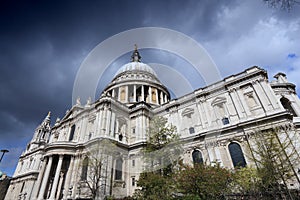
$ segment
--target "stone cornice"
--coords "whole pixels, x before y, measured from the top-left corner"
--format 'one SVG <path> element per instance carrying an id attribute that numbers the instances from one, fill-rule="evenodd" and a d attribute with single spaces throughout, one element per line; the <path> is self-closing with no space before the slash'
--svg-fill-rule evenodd
<path id="1" fill-rule="evenodd" d="M 216 129 L 209 130 L 205 130 L 201 132 L 181 138 L 183 142 L 189 142 L 194 141 L 207 136 L 218 135 L 224 135 L 228 133 L 243 129 L 252 129 L 256 128 L 259 124 L 272 124 L 272 122 L 277 123 L 282 120 L 286 121 L 286 119 L 291 117 L 291 116 L 287 111 L 283 111 L 266 116 L 264 116 L 235 124 L 226 126 Z M 271 122 L 266 122 L 266 121 L 270 121 Z"/>
<path id="2" fill-rule="evenodd" d="M 15 176 L 12 178 L 11 179 L 12 182 L 20 182 L 26 180 L 36 180 L 39 173 L 38 171 L 30 171 L 32 172 L 28 172 L 20 175 Z"/>
<path id="3" fill-rule="evenodd" d="M 241 85 L 250 84 L 254 81 L 263 81 L 267 80 L 267 72 L 264 70 L 256 66 L 253 67 L 249 68 L 240 73 L 225 78 L 221 81 L 215 83 L 202 88 L 200 88 L 190 93 L 176 99 L 174 99 L 163 105 L 159 107 L 154 109 L 154 113 L 161 113 L 175 104 L 180 105 L 189 104 L 187 103 L 192 102 L 198 99 L 201 99 L 201 101 L 206 101 L 206 99 L 212 98 L 212 97 L 220 95 L 220 94 L 228 92 L 230 89 L 238 87 L 240 89 Z"/>

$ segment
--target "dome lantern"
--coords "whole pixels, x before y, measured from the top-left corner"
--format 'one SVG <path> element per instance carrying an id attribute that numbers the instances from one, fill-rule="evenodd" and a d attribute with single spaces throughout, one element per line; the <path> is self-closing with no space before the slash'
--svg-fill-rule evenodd
<path id="1" fill-rule="evenodd" d="M 141 57 L 137 49 L 137 45 L 135 43 L 134 47 L 135 45 L 135 49 L 131 57 L 131 62 L 142 62 L 140 61 Z"/>

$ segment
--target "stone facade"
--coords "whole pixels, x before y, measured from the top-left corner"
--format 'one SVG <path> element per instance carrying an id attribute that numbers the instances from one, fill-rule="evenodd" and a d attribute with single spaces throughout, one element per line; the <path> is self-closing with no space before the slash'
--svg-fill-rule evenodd
<path id="1" fill-rule="evenodd" d="M 29 200 L 56 199 L 89 199 L 91 195 L 86 180 L 91 182 L 89 174 L 93 173 L 92 164 L 93 154 L 101 157 L 99 200 L 110 194 L 118 198 L 131 195 L 137 187 L 136 182 L 144 168 L 142 159 L 139 155 L 146 141 L 150 118 L 157 116 L 163 116 L 167 118 L 169 123 L 175 125 L 180 136 L 185 151 L 181 156 L 185 163 L 202 162 L 209 164 L 219 163 L 222 167 L 233 168 L 239 161 L 244 165 L 252 165 L 246 146 L 252 133 L 256 130 L 266 130 L 270 128 L 288 128 L 289 132 L 299 133 L 300 117 L 300 101 L 295 91 L 295 85 L 287 81 L 285 74 L 281 73 L 276 74 L 274 81 L 268 82 L 267 71 L 255 66 L 240 73 L 226 78 L 219 82 L 197 90 L 180 98 L 171 100 L 167 88 L 161 84 L 152 68 L 141 62 L 139 52 L 135 50 L 132 56 L 132 61 L 121 68 L 113 80 L 106 88 L 99 99 L 94 102 L 89 101 L 82 106 L 80 100 L 70 109 L 62 119 L 57 119 L 54 125 L 50 126 L 50 112 L 36 129 L 32 139 L 20 157 L 19 161 L 6 196 L 6 200 L 19 199 Z M 111 142 L 116 148 L 112 153 L 106 153 L 113 148 L 104 143 L 104 139 Z M 294 148 L 299 152 L 299 138 L 295 137 L 293 141 Z M 235 158 L 232 151 L 238 152 L 239 156 Z M 294 168 L 297 172 L 300 165 L 294 164 Z M 299 182 L 295 180 L 294 186 L 299 188 Z M 95 149 L 97 153 L 92 153 Z"/>

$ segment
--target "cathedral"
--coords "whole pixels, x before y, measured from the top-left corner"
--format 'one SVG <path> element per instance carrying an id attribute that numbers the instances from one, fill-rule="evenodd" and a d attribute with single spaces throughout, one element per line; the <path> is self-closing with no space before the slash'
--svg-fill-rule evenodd
<path id="1" fill-rule="evenodd" d="M 147 133 L 151 119 L 156 116 L 161 116 L 167 118 L 169 124 L 176 126 L 183 148 L 181 157 L 184 163 L 202 162 L 213 165 L 217 163 L 224 167 L 231 169 L 237 166 L 249 166 L 253 165 L 248 152 L 249 137 L 256 130 L 264 131 L 273 128 L 289 127 L 288 130 L 299 134 L 300 126 L 300 101 L 296 93 L 295 85 L 289 82 L 284 73 L 279 73 L 274 76 L 274 80 L 269 81 L 266 71 L 256 66 L 251 67 L 239 73 L 227 77 L 220 81 L 194 91 L 176 99 L 172 99 L 168 90 L 159 80 L 155 71 L 148 65 L 141 62 L 141 57 L 137 49 L 132 52 L 131 61 L 120 68 L 115 76 L 95 102 L 88 100 L 86 104 L 81 104 L 80 100 L 61 118 L 52 123 L 50 112 L 36 129 L 31 140 L 20 157 L 6 196 L 5 200 L 26 200 L 91 199 L 93 191 L 98 190 L 97 199 L 103 199 L 108 196 L 119 198 L 131 196 L 137 188 L 137 182 L 139 175 L 144 169 L 144 162 L 140 153 L 147 141 Z M 297 179 L 291 186 L 299 187 L 299 178 L 300 164 L 294 163 L 293 168 L 297 175 Z M 293 148 L 300 154 L 299 137 L 292 139 Z"/>

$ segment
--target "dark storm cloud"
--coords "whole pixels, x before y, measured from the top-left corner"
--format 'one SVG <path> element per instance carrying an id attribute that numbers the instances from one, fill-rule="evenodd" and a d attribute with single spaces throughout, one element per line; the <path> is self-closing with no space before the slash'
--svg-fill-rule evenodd
<path id="1" fill-rule="evenodd" d="M 122 1 L 91 1 L 87 3 L 83 1 L 26 1 L 21 2 L 7 1 L 0 4 L 0 75 L 0 118 L 0 149 L 6 148 L 23 149 L 32 136 L 35 128 L 43 119 L 48 111 L 52 111 L 52 122 L 58 117 L 63 117 L 65 111 L 71 107 L 71 96 L 74 78 L 81 62 L 96 45 L 108 37 L 122 31 L 142 25 L 143 12 L 137 3 Z M 9 152 L 6 156 L 7 162 L 17 163 L 16 153 Z M 12 175 L 12 169 L 7 169 L 8 173 Z"/>
<path id="2" fill-rule="evenodd" d="M 203 39 L 210 38 L 219 37 L 220 35 L 215 33 L 215 26 L 217 22 L 218 18 L 218 13 L 222 12 L 223 8 L 231 8 L 237 6 L 236 2 L 235 0 L 223 1 L 215 1 L 207 0 L 197 1 L 193 0 L 181 1 L 176 1 L 158 1 L 152 4 L 150 0 L 145 4 L 144 9 L 144 13 L 145 13 L 143 21 L 145 26 L 160 26 L 172 28 L 176 30 L 180 31 L 191 36 L 196 35 L 200 35 Z"/>

